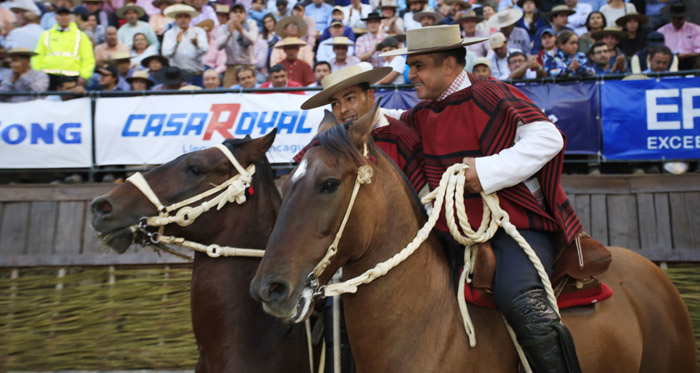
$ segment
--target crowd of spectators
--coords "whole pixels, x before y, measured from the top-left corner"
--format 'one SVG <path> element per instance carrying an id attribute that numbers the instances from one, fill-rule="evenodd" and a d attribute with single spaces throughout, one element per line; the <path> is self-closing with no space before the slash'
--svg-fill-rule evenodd
<path id="1" fill-rule="evenodd" d="M 88 91 L 160 90 L 198 87 L 208 89 L 320 86 L 320 81 L 331 72 L 366 61 L 375 67 L 390 66 L 394 71 L 379 83 L 398 84 L 408 82 L 404 57 L 379 57 L 379 53 L 402 47 L 406 30 L 444 24 L 460 24 L 464 37 L 488 37 L 488 41 L 468 46 L 466 69 L 484 78 L 503 80 L 551 77 L 578 77 L 697 69 L 700 53 L 700 26 L 686 20 L 688 13 L 685 4 L 679 1 L 568 0 L 562 1 L 532 0 L 314 0 L 184 0 L 54 0 L 50 2 L 35 2 L 31 0 L 0 0 L 0 45 L 4 62 L 0 70 L 0 92 L 66 90 L 79 94 Z M 4 96 L 0 100 L 17 101 L 30 100 L 30 96 Z"/>

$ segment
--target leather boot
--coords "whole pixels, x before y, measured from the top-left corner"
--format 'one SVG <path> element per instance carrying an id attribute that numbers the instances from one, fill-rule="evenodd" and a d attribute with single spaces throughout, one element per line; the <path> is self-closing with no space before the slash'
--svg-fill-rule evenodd
<path id="1" fill-rule="evenodd" d="M 577 372 L 581 371 L 576 354 L 574 344 L 568 329 L 560 322 L 560 318 L 549 304 L 544 289 L 535 289 L 522 294 L 512 301 L 509 307 L 504 313 L 506 319 L 516 334 L 518 342 L 521 346 L 533 371 L 537 373 L 548 373 Z"/>

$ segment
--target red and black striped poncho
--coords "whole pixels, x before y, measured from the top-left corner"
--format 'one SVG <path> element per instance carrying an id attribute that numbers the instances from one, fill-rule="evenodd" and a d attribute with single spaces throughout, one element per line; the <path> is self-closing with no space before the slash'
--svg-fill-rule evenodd
<path id="1" fill-rule="evenodd" d="M 469 73 L 472 85 L 449 96 L 441 101 L 424 100 L 401 116 L 402 121 L 412 128 L 416 129 L 421 137 L 424 153 L 425 173 L 431 190 L 437 187 L 444 171 L 453 164 L 462 162 L 464 157 L 479 157 L 493 155 L 513 145 L 518 124 L 550 120 L 523 93 L 508 84 L 480 79 Z M 511 222 L 518 228 L 563 233 L 568 244 L 581 231 L 582 227 L 560 183 L 564 155 L 562 151 L 541 169 L 536 175 L 545 197 L 546 209 L 541 206 L 523 182 L 497 192 L 501 206 L 509 213 Z M 465 194 L 465 203 L 471 225 L 477 229 L 482 217 L 482 202 L 478 194 Z M 440 230 L 447 231 L 443 213 L 437 225 Z"/>
<path id="2" fill-rule="evenodd" d="M 417 193 L 426 185 L 427 181 L 424 173 L 423 156 L 423 152 L 418 134 L 403 123 L 395 119 L 385 115 L 386 119 L 389 121 L 389 125 L 376 128 L 372 131 L 372 136 L 375 143 L 405 174 L 409 182 L 414 188 Z M 304 147 L 294 158 L 295 163 L 300 163 L 308 148 L 314 145 L 314 141 Z"/>

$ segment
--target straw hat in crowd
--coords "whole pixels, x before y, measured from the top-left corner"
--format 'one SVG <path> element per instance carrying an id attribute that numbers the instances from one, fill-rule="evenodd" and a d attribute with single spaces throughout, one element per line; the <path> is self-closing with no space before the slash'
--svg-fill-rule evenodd
<path id="1" fill-rule="evenodd" d="M 596 40 L 601 40 L 604 36 L 609 35 L 614 35 L 620 40 L 627 38 L 627 34 L 619 27 L 605 27 L 604 29 L 599 31 L 591 32 L 590 36 Z"/>
<path id="2" fill-rule="evenodd" d="M 125 13 L 129 10 L 133 10 L 137 12 L 139 18 L 143 17 L 146 14 L 145 11 L 142 7 L 134 5 L 135 4 L 128 4 L 116 10 L 116 14 L 119 18 L 124 19 L 125 17 Z"/>
<path id="3" fill-rule="evenodd" d="M 491 28 L 504 28 L 516 24 L 523 16 L 523 11 L 520 9 L 513 8 L 509 9 L 505 9 L 498 12 L 493 16 L 489 19 L 488 23 Z"/>
<path id="4" fill-rule="evenodd" d="M 283 18 L 279 20 L 275 26 L 275 31 L 278 36 L 282 37 L 285 35 L 284 30 L 288 24 L 293 23 L 297 25 L 298 29 L 298 33 L 297 37 L 301 38 L 306 35 L 308 26 L 307 25 L 303 18 L 294 16 L 289 16 Z"/>
<path id="5" fill-rule="evenodd" d="M 192 7 L 188 5 L 184 4 L 174 4 L 164 9 L 164 14 L 166 17 L 175 18 L 179 14 L 187 14 L 192 18 L 196 17 L 199 13 Z"/>
<path id="6" fill-rule="evenodd" d="M 304 41 L 296 37 L 286 37 L 274 46 L 274 48 L 281 49 L 285 47 L 292 46 L 302 47 L 308 44 Z"/>
<path id="7" fill-rule="evenodd" d="M 629 19 L 637 19 L 639 23 L 640 26 L 645 24 L 648 23 L 649 19 L 646 15 L 635 12 L 631 12 L 621 17 L 616 20 L 616 24 L 621 27 L 624 27 L 626 23 Z"/>
<path id="8" fill-rule="evenodd" d="M 306 110 L 323 106 L 329 104 L 330 97 L 343 90 L 352 86 L 364 83 L 373 84 L 380 80 L 392 71 L 392 67 L 373 68 L 371 64 L 364 62 L 357 65 L 341 69 L 325 77 L 321 82 L 323 90 L 310 98 L 301 105 L 301 109 Z"/>
<path id="9" fill-rule="evenodd" d="M 331 41 L 328 45 L 333 46 L 353 46 L 354 44 L 348 37 L 340 36 L 336 37 L 333 37 Z"/>
<path id="10" fill-rule="evenodd" d="M 146 82 L 148 89 L 149 89 L 155 85 L 155 83 L 150 77 L 148 72 L 144 70 L 138 70 L 133 73 L 131 77 L 125 79 L 130 85 L 133 81 L 138 80 L 142 80 Z"/>
<path id="11" fill-rule="evenodd" d="M 427 17 L 433 17 L 435 26 L 445 18 L 439 13 L 434 11 L 422 11 L 417 13 L 413 15 L 413 20 L 417 22 L 420 22 L 422 18 Z"/>

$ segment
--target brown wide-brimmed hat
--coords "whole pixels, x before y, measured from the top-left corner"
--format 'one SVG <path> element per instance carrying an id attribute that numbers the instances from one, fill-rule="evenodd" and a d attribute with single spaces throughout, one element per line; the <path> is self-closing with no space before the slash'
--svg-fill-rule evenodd
<path id="1" fill-rule="evenodd" d="M 175 18 L 179 14 L 187 14 L 192 18 L 196 17 L 199 13 L 195 9 L 194 7 L 184 4 L 174 4 L 164 9 L 163 13 L 166 17 Z"/>
<path id="2" fill-rule="evenodd" d="M 195 27 L 199 27 L 203 29 L 208 32 L 212 30 L 215 26 L 215 24 L 213 20 L 211 19 L 206 19 L 196 24 Z"/>
<path id="3" fill-rule="evenodd" d="M 506 9 L 499 11 L 488 20 L 488 23 L 491 28 L 504 28 L 516 24 L 523 16 L 523 11 L 520 9 L 512 8 L 510 9 Z"/>
<path id="4" fill-rule="evenodd" d="M 146 68 L 148 68 L 148 64 L 149 64 L 151 60 L 156 59 L 161 62 L 161 64 L 165 67 L 169 66 L 169 60 L 165 57 L 161 55 L 153 55 L 145 58 L 141 61 L 141 65 Z"/>
<path id="5" fill-rule="evenodd" d="M 153 0 L 153 1 L 152 5 L 157 8 L 161 7 L 159 6 L 165 3 L 166 4 L 171 5 L 175 4 L 175 1 L 173 0 Z"/>
<path id="6" fill-rule="evenodd" d="M 16 47 L 12 48 L 3 54 L 3 57 L 11 57 L 15 56 L 30 57 L 35 56 L 38 54 L 28 48 L 19 47 Z"/>
<path id="7" fill-rule="evenodd" d="M 430 17 L 434 18 L 435 22 L 435 26 L 445 18 L 439 13 L 434 11 L 422 11 L 417 13 L 413 15 L 413 20 L 420 23 L 421 19 L 425 17 Z"/>
<path id="8" fill-rule="evenodd" d="M 568 15 L 566 16 L 571 15 L 575 13 L 575 11 L 571 9 L 566 5 L 561 4 L 563 5 L 558 5 L 553 7 L 547 14 L 547 18 L 552 19 L 555 14 L 561 13 L 565 13 Z"/>
<path id="9" fill-rule="evenodd" d="M 125 13 L 129 10 L 133 10 L 137 12 L 139 18 L 143 17 L 146 14 L 144 9 L 142 7 L 132 4 L 128 4 L 116 10 L 116 14 L 119 18 L 124 19 L 125 17 Z"/>
<path id="10" fill-rule="evenodd" d="M 406 35 L 407 43 L 407 47 L 380 54 L 379 57 L 401 55 L 408 55 L 430 53 L 459 48 L 488 40 L 488 37 L 461 38 L 460 29 L 458 25 L 440 25 L 430 27 L 412 29 L 407 31 Z"/>
<path id="11" fill-rule="evenodd" d="M 590 37 L 596 40 L 599 40 L 606 35 L 612 35 L 616 36 L 620 40 L 627 38 L 627 34 L 619 27 L 605 27 L 604 29 L 599 31 L 591 32 Z"/>
<path id="12" fill-rule="evenodd" d="M 131 77 L 125 79 L 130 84 L 135 80 L 140 79 L 146 81 L 147 85 L 149 89 L 153 86 L 155 85 L 155 83 L 150 77 L 148 72 L 144 70 L 138 70 L 133 73 Z"/>
<path id="13" fill-rule="evenodd" d="M 329 104 L 330 97 L 347 88 L 364 83 L 373 84 L 380 80 L 392 71 L 391 67 L 374 68 L 368 62 L 363 62 L 357 65 L 341 69 L 326 76 L 321 82 L 323 90 L 310 98 L 301 105 L 301 109 L 306 110 L 323 106 Z"/>
<path id="14" fill-rule="evenodd" d="M 471 10 L 463 12 L 461 12 L 458 14 L 455 20 L 456 23 L 467 20 L 472 20 L 478 23 L 483 21 L 485 17 L 477 15 L 475 11 Z"/>
<path id="15" fill-rule="evenodd" d="M 299 32 L 297 36 L 300 38 L 306 35 L 308 28 L 306 23 L 303 18 L 294 16 L 289 16 L 281 19 L 277 22 L 275 26 L 275 30 L 276 34 L 280 37 L 285 37 L 284 30 L 289 23 L 295 23 L 298 27 Z"/>
<path id="16" fill-rule="evenodd" d="M 308 44 L 304 41 L 296 37 L 286 37 L 273 46 L 275 47 L 273 48 L 281 49 L 285 47 L 294 46 L 301 47 L 306 45 Z"/>
<path id="17" fill-rule="evenodd" d="M 624 27 L 629 19 L 637 19 L 639 23 L 640 26 L 645 24 L 648 23 L 649 19 L 646 15 L 635 12 L 631 12 L 617 19 L 615 23 L 620 26 Z"/>

